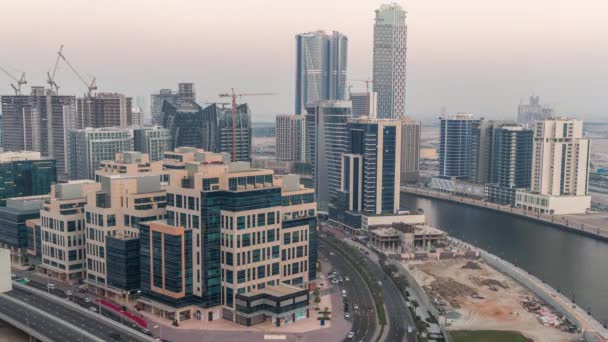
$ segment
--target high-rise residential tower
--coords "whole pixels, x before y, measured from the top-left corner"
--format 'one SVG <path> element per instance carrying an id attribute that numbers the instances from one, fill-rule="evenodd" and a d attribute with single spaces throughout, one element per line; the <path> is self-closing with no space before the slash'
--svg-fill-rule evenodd
<path id="1" fill-rule="evenodd" d="M 236 113 L 236 118 L 235 143 L 236 161 L 251 161 L 252 138 L 251 119 L 251 113 L 248 104 L 242 104 L 237 106 Z M 233 128 L 232 110 L 229 108 L 221 108 L 219 112 L 217 125 L 218 135 L 217 151 L 213 152 L 223 152 L 232 154 L 233 148 Z"/>
<path id="2" fill-rule="evenodd" d="M 455 114 L 440 118 L 439 164 L 439 176 L 465 178 L 469 177 L 472 154 L 472 127 L 478 120 L 474 119 L 471 114 Z"/>
<path id="3" fill-rule="evenodd" d="M 377 117 L 377 93 L 373 92 L 361 92 L 359 93 L 350 93 L 350 99 L 352 103 L 352 113 L 353 117 L 367 116 L 368 117 Z"/>
<path id="4" fill-rule="evenodd" d="M 317 196 L 318 210 L 327 211 L 331 199 L 340 188 L 341 176 L 341 155 L 347 152 L 348 132 L 348 121 L 352 116 L 352 107 L 350 101 L 319 101 L 317 107 L 308 107 L 306 118 L 306 135 L 305 160 L 312 165 L 313 181 Z"/>
<path id="5" fill-rule="evenodd" d="M 152 126 L 134 129 L 134 147 L 135 151 L 141 152 L 149 155 L 151 161 L 158 161 L 163 159 L 165 151 L 171 151 L 171 132 L 166 128 L 159 126 Z"/>
<path id="6" fill-rule="evenodd" d="M 304 161 L 305 153 L 305 116 L 297 115 L 277 115 L 276 120 L 276 159 L 284 161 Z"/>
<path id="7" fill-rule="evenodd" d="M 161 124 L 162 120 L 162 106 L 165 101 L 175 105 L 178 99 L 180 99 L 192 101 L 196 101 L 196 93 L 195 88 L 193 83 L 178 83 L 178 91 L 176 92 L 170 89 L 162 89 L 157 93 L 151 95 L 151 115 L 153 124 Z"/>
<path id="8" fill-rule="evenodd" d="M 314 106 L 317 101 L 324 100 L 345 100 L 347 95 L 347 86 L 346 82 L 347 72 L 347 50 L 348 40 L 346 36 L 336 31 L 330 33 L 322 31 L 296 34 L 296 81 L 295 114 L 303 114 L 308 106 Z"/>
<path id="9" fill-rule="evenodd" d="M 417 182 L 419 178 L 420 162 L 420 150 L 421 128 L 420 122 L 415 121 L 408 117 L 402 118 L 401 129 L 401 177 L 401 184 Z"/>
<path id="10" fill-rule="evenodd" d="M 560 118 L 552 118 L 534 122 L 534 145 L 530 191 L 517 192 L 516 206 L 536 212 L 554 214 L 563 214 L 584 213 L 590 206 L 590 196 L 587 195 L 588 187 L 589 159 L 589 139 L 583 138 L 583 121 Z"/>
<path id="11" fill-rule="evenodd" d="M 378 107 L 377 112 L 379 118 L 400 118 L 405 116 L 406 92 L 406 58 L 407 36 L 406 13 L 397 3 L 381 5 L 376 14 L 374 28 L 373 57 L 373 89 L 378 95 Z"/>
<path id="12" fill-rule="evenodd" d="M 76 127 L 80 129 L 91 127 L 95 128 L 106 127 L 117 127 L 126 128 L 140 123 L 139 112 L 134 119 L 132 108 L 132 98 L 118 93 L 98 93 L 93 95 L 77 99 L 77 114 Z"/>
<path id="13" fill-rule="evenodd" d="M 518 105 L 518 119 L 517 119 L 520 124 L 531 124 L 538 120 L 543 120 L 551 117 L 555 115 L 553 108 L 547 106 L 541 105 L 539 96 L 531 96 L 528 104 L 522 104 Z"/>
<path id="14" fill-rule="evenodd" d="M 69 143 L 69 175 L 71 180 L 88 179 L 94 179 L 95 173 L 101 161 L 110 160 L 114 160 L 116 152 L 133 151 L 133 133 L 131 129 L 113 128 L 85 128 L 87 129 L 74 130 L 70 132 Z"/>

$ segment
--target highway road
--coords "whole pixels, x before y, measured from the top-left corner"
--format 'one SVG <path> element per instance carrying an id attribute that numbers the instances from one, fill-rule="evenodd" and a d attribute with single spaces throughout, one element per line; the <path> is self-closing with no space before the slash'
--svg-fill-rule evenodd
<path id="1" fill-rule="evenodd" d="M 349 319 L 352 323 L 351 331 L 355 332 L 355 336 L 350 340 L 355 341 L 372 341 L 376 327 L 376 316 L 373 299 L 363 279 L 352 265 L 333 247 L 325 243 L 320 243 L 318 249 L 320 257 L 327 258 L 333 269 L 323 271 L 327 274 L 332 271 L 336 271 L 339 277 L 349 277 L 350 281 L 345 281 L 341 284 L 334 285 L 334 291 L 341 292 L 344 288 L 347 293 L 349 314 L 351 315 Z M 343 306 L 332 310 L 334 314 L 343 312 Z M 360 308 L 357 310 L 353 309 L 355 304 Z"/>
<path id="2" fill-rule="evenodd" d="M 132 333 L 125 328 L 121 329 L 100 319 L 84 313 L 67 305 L 61 304 L 44 296 L 29 292 L 15 287 L 13 290 L 7 293 L 7 295 L 22 302 L 26 303 L 53 316 L 105 341 L 150 341 L 152 338 L 143 338 Z M 54 323 L 54 329 L 49 335 L 55 338 L 59 341 L 64 341 L 59 335 L 55 335 L 56 329 L 61 329 L 62 327 Z M 13 309 L 19 309 L 17 304 L 11 303 L 8 310 L 3 308 L 3 312 L 9 312 Z M 48 319 L 41 324 L 53 325 L 52 321 Z M 65 339 L 65 341 L 80 341 L 81 336 L 77 339 Z M 5 303 L 8 300 L 4 299 Z"/>

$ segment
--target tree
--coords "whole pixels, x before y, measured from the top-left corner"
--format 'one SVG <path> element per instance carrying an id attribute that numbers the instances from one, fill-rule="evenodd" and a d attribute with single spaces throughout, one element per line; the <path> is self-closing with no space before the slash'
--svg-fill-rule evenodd
<path id="1" fill-rule="evenodd" d="M 314 297 L 314 300 L 313 300 L 316 305 L 316 310 L 319 310 L 319 304 L 321 301 L 320 297 L 320 293 L 318 289 L 315 289 L 313 293 Z"/>

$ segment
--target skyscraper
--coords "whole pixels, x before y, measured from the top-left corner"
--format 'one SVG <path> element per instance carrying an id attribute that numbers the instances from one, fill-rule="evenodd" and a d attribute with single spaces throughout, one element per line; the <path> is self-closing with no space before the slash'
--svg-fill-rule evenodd
<path id="1" fill-rule="evenodd" d="M 531 124 L 538 120 L 543 120 L 551 117 L 555 115 L 553 108 L 546 106 L 541 105 L 539 96 L 530 96 L 528 104 L 520 104 L 518 107 L 518 122 L 522 124 Z"/>
<path id="2" fill-rule="evenodd" d="M 420 123 L 415 121 L 408 117 L 402 118 L 401 128 L 401 176 L 400 176 L 402 184 L 413 182 L 417 182 L 419 177 L 420 163 L 420 149 L 421 127 Z"/>
<path id="3" fill-rule="evenodd" d="M 134 146 L 132 130 L 119 128 L 85 128 L 87 129 L 74 130 L 70 132 L 69 141 L 69 175 L 71 180 L 90 179 L 94 179 L 95 173 L 100 161 L 109 160 L 114 160 L 115 156 L 117 152 L 132 151 Z"/>
<path id="4" fill-rule="evenodd" d="M 189 100 L 178 100 L 175 104 L 168 101 L 163 102 L 162 117 L 162 123 L 163 127 L 169 130 L 171 134 L 172 140 L 171 149 L 184 146 L 195 147 L 200 147 L 203 141 L 202 130 L 202 108 L 196 102 Z"/>
<path id="5" fill-rule="evenodd" d="M 284 161 L 304 161 L 305 153 L 305 116 L 297 115 L 277 115 L 276 120 L 276 159 Z"/>
<path id="6" fill-rule="evenodd" d="M 348 40 L 346 36 L 336 31 L 330 33 L 322 31 L 296 34 L 296 81 L 295 114 L 303 114 L 308 106 L 314 106 L 317 101 L 324 100 L 346 100 L 347 92 L 346 80 L 347 74 L 347 52 Z"/>
<path id="7" fill-rule="evenodd" d="M 378 107 L 377 112 L 379 118 L 400 118 L 405 116 L 406 92 L 406 59 L 407 37 L 406 12 L 396 3 L 384 4 L 376 11 L 374 28 L 373 57 L 373 89 L 378 95 Z"/>
<path id="8" fill-rule="evenodd" d="M 70 130 L 76 128 L 76 98 L 72 96 L 59 96 L 49 92 L 45 92 L 43 87 L 32 87 L 32 95 L 13 95 L 1 97 L 3 117 L 2 134 L 4 151 L 34 151 L 41 152 L 42 156 L 52 158 L 57 161 L 57 173 L 60 180 L 67 179 L 66 171 L 67 167 L 67 137 Z"/>
<path id="9" fill-rule="evenodd" d="M 151 94 L 151 115 L 153 124 L 161 124 L 162 120 L 162 106 L 165 101 L 175 105 L 178 99 L 188 100 L 196 102 L 196 93 L 195 88 L 193 83 L 178 83 L 178 92 L 175 92 L 170 89 L 162 89 L 156 94 Z"/>
<path id="10" fill-rule="evenodd" d="M 536 212 L 554 214 L 563 214 L 584 213 L 590 206 L 590 196 L 587 195 L 588 187 L 589 159 L 589 140 L 583 137 L 583 121 L 560 118 L 551 118 L 534 123 L 534 135 L 531 184 L 530 191 L 517 191 L 516 206 Z"/>
<path id="11" fill-rule="evenodd" d="M 314 186 L 317 194 L 317 203 L 320 210 L 327 211 L 331 199 L 336 193 L 340 187 L 341 177 L 341 155 L 347 151 L 348 133 L 348 120 L 352 118 L 350 101 L 319 101 L 316 107 L 309 107 L 305 118 L 306 124 L 306 161 L 312 165 Z"/>
<path id="12" fill-rule="evenodd" d="M 98 93 L 91 96 L 87 96 L 77 99 L 77 114 L 76 127 L 80 129 L 91 127 L 95 128 L 106 127 L 117 127 L 126 128 L 140 122 L 139 114 L 136 114 L 136 118 L 133 117 L 132 106 L 132 98 L 118 93 Z"/>
<path id="13" fill-rule="evenodd" d="M 439 176 L 449 177 L 468 178 L 470 169 L 472 154 L 471 143 L 472 145 L 472 127 L 474 123 L 479 121 L 474 119 L 471 114 L 455 114 L 440 118 L 439 164 Z"/>
<path id="14" fill-rule="evenodd" d="M 134 148 L 135 150 L 149 155 L 151 161 L 163 160 L 165 151 L 171 151 L 171 132 L 167 129 L 160 126 L 152 126 L 150 127 L 146 127 L 134 129 Z"/>
<path id="15" fill-rule="evenodd" d="M 235 143 L 236 161 L 251 161 L 252 138 L 251 119 L 251 113 L 247 104 L 242 104 L 237 106 L 236 115 Z M 219 133 L 217 146 L 218 150 L 213 152 L 223 152 L 232 154 L 233 148 L 233 125 L 232 112 L 231 108 L 221 108 L 219 112 L 217 127 Z"/>
<path id="16" fill-rule="evenodd" d="M 373 92 L 362 92 L 360 93 L 350 93 L 350 99 L 352 103 L 352 111 L 353 117 L 365 116 L 370 117 L 377 117 L 377 93 Z"/>

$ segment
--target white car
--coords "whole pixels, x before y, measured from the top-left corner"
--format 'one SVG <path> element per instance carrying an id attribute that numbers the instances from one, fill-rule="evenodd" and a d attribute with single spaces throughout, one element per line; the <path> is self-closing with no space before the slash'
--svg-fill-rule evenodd
<path id="1" fill-rule="evenodd" d="M 350 281 L 350 279 L 347 275 L 344 279 L 346 281 Z"/>
<path id="2" fill-rule="evenodd" d="M 350 318 L 350 315 L 347 311 L 344 315 L 345 318 L 348 319 Z"/>
<path id="3" fill-rule="evenodd" d="M 355 310 L 359 310 L 359 306 L 356 304 L 355 303 L 353 307 L 354 309 Z"/>
<path id="4" fill-rule="evenodd" d="M 53 284 L 48 284 L 47 287 L 49 289 L 55 289 L 55 285 Z"/>
<path id="5" fill-rule="evenodd" d="M 84 299 L 85 303 L 90 303 L 91 301 L 92 300 L 88 297 L 87 297 Z"/>
<path id="6" fill-rule="evenodd" d="M 355 333 L 351 331 L 351 332 L 348 333 L 347 338 L 350 339 L 354 338 L 355 334 Z"/>

